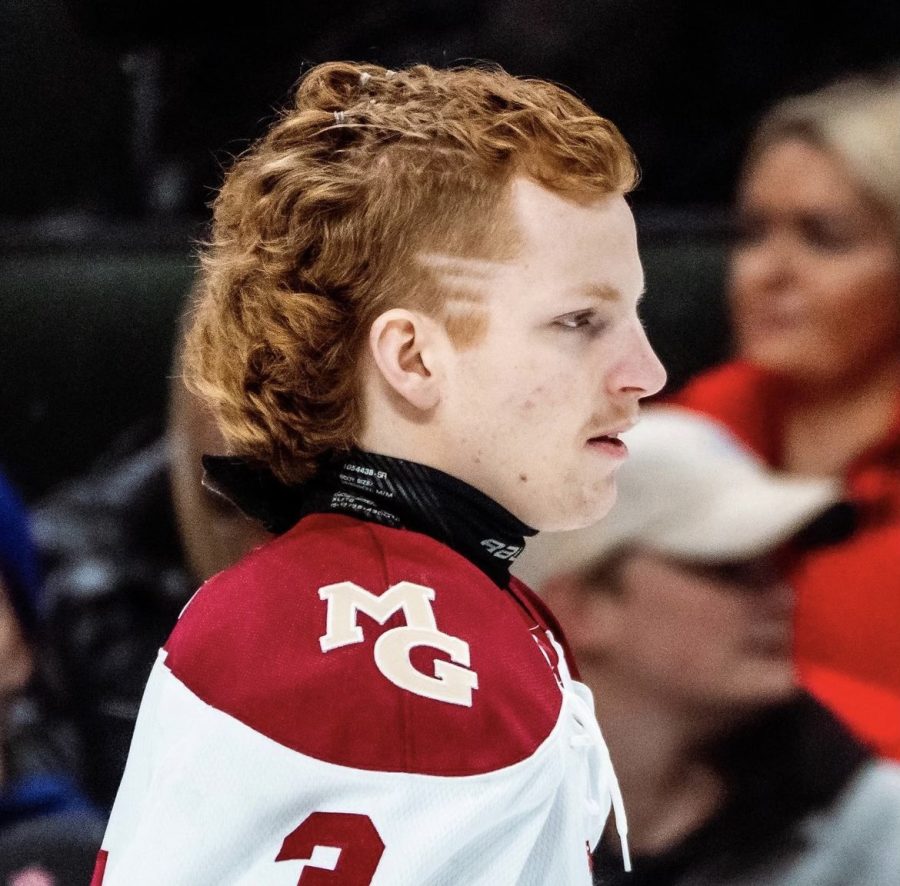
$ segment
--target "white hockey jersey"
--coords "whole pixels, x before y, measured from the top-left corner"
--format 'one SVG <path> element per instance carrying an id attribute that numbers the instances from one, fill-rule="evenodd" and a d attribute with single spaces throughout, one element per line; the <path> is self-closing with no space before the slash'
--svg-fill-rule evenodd
<path id="1" fill-rule="evenodd" d="M 315 514 L 204 585 L 185 610 L 153 668 L 92 886 L 327 886 L 459 884 L 590 884 L 589 852 L 598 841 L 612 802 L 624 843 L 620 796 L 587 688 L 573 680 L 550 618 L 531 592 L 515 581 L 504 591 L 461 555 L 427 536 L 332 514 Z"/>

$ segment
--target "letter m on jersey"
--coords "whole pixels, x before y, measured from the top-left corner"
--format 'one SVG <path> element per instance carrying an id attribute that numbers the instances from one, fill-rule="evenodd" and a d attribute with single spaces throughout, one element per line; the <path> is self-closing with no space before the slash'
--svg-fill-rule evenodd
<path id="1" fill-rule="evenodd" d="M 472 690 L 478 687 L 477 673 L 469 669 L 470 651 L 468 643 L 438 630 L 431 604 L 436 594 L 433 589 L 407 581 L 392 586 L 380 595 L 373 594 L 353 582 L 346 581 L 322 587 L 318 592 L 320 599 L 327 602 L 326 632 L 320 639 L 321 650 L 326 653 L 341 647 L 364 642 L 364 632 L 357 622 L 360 612 L 382 625 L 395 613 L 402 612 L 407 626 L 394 628 L 381 634 L 374 645 L 374 661 L 380 672 L 396 686 L 421 696 L 448 703 L 472 707 Z M 412 666 L 411 651 L 420 646 L 434 648 L 449 656 L 450 662 L 435 658 L 433 675 L 425 674 Z"/>

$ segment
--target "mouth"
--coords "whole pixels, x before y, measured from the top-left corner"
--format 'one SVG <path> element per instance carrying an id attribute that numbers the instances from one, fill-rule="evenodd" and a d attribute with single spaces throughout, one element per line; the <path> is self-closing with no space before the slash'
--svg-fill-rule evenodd
<path id="1" fill-rule="evenodd" d="M 750 328 L 757 328 L 763 331 L 771 331 L 788 330 L 800 326 L 806 326 L 809 321 L 808 311 L 794 300 L 770 305 L 747 312 L 747 320 Z"/>
<path id="2" fill-rule="evenodd" d="M 626 444 L 619 437 L 637 424 L 637 416 L 611 428 L 600 434 L 588 438 L 586 445 L 590 450 L 619 459 L 627 458 L 628 450 Z"/>
<path id="3" fill-rule="evenodd" d="M 590 438 L 587 442 L 588 448 L 599 453 L 618 459 L 623 459 L 627 456 L 628 452 L 626 444 L 619 438 L 617 432 L 605 435 L 601 435 Z"/>
<path id="4" fill-rule="evenodd" d="M 757 626 L 750 634 L 748 641 L 748 648 L 754 653 L 768 657 L 782 657 L 791 655 L 793 637 L 790 622 L 776 621 L 771 623 Z"/>

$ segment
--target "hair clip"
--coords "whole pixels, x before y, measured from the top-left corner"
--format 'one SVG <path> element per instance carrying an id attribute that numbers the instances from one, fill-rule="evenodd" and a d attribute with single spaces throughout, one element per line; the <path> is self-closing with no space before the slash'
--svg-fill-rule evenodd
<path id="1" fill-rule="evenodd" d="M 346 116 L 344 110 L 334 111 L 334 119 L 336 124 L 340 125 L 346 123 Z"/>

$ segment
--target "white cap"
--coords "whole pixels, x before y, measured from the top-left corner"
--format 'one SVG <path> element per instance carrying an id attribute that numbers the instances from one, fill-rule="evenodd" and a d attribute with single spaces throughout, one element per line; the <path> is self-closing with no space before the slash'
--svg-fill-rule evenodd
<path id="1" fill-rule="evenodd" d="M 657 406 L 646 409 L 637 427 L 622 435 L 630 454 L 616 474 L 618 499 L 609 515 L 591 527 L 563 533 L 542 533 L 530 540 L 512 571 L 528 584 L 538 587 L 553 574 L 577 571 L 597 565 L 617 551 L 633 545 L 687 561 L 710 562 L 736 562 L 765 554 L 792 537 L 841 499 L 839 483 L 824 479 L 801 478 L 772 470 L 721 425 L 697 413 L 682 408 Z"/>

